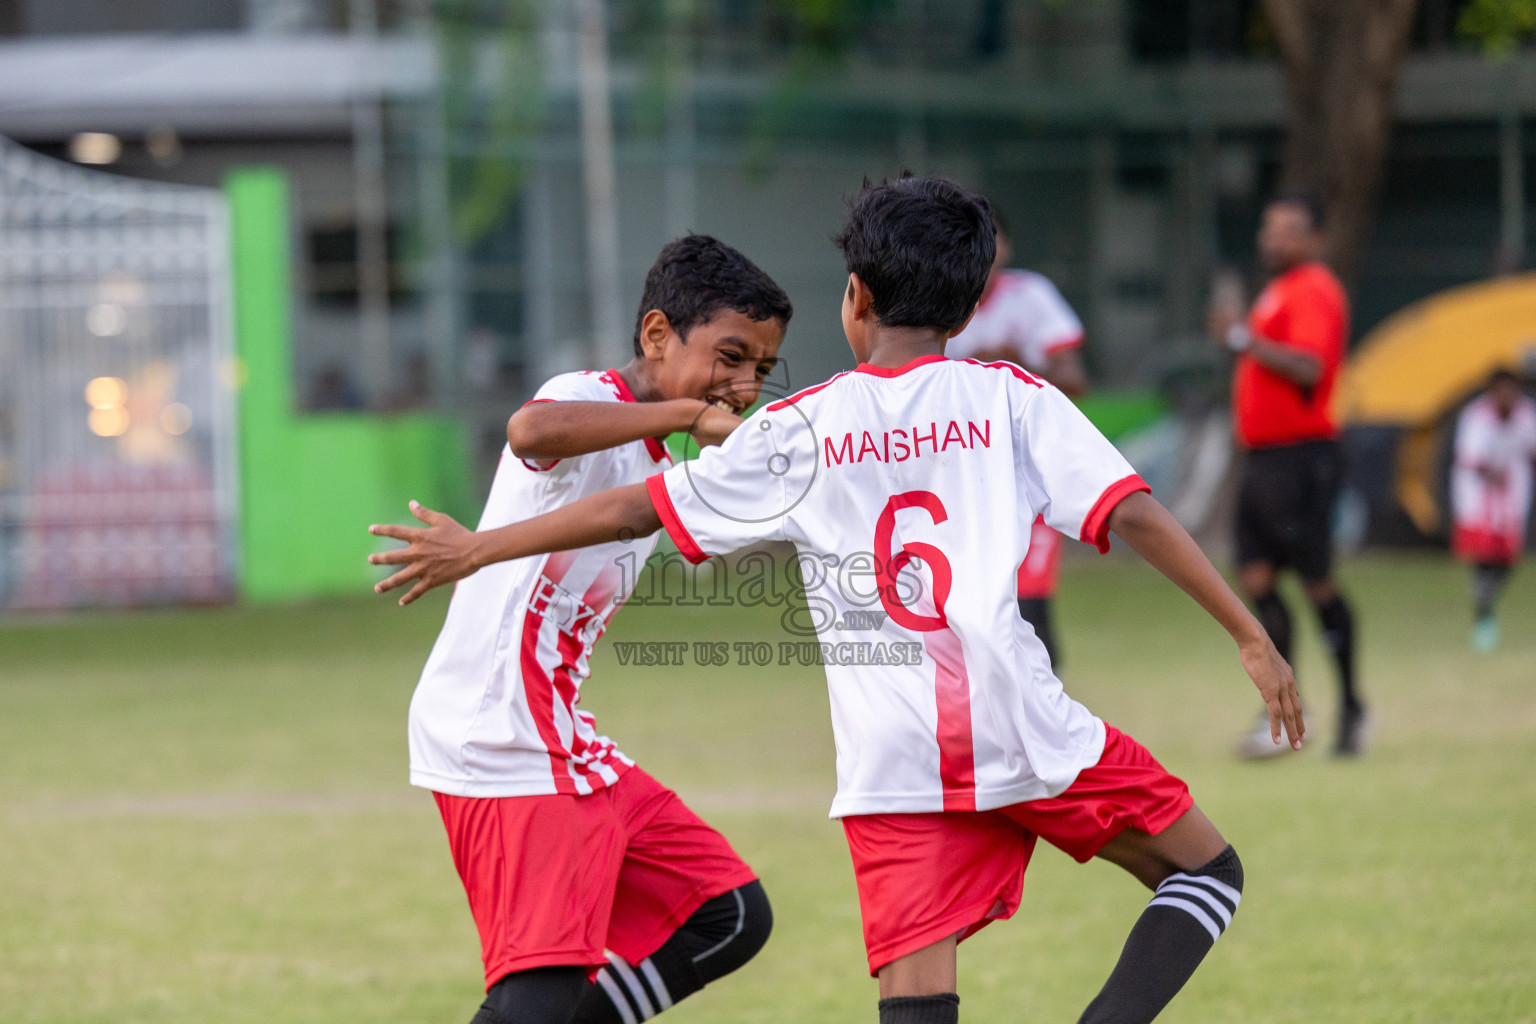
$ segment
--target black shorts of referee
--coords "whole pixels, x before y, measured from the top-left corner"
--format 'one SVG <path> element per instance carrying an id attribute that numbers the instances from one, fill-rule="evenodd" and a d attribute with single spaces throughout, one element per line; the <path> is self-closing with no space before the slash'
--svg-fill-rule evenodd
<path id="1" fill-rule="evenodd" d="M 1290 568 L 1307 581 L 1327 580 L 1332 570 L 1332 516 L 1343 482 L 1344 464 L 1342 448 L 1338 440 L 1313 440 L 1290 445 L 1252 449 L 1246 455 L 1238 495 L 1235 529 L 1236 553 L 1239 566 L 1261 561 L 1279 568 Z"/>

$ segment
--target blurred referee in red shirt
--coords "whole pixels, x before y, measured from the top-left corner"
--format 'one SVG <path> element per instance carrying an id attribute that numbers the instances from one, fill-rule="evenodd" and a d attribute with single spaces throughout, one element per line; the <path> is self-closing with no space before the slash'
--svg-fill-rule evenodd
<path id="1" fill-rule="evenodd" d="M 1345 350 L 1348 331 L 1348 303 L 1338 279 L 1320 260 L 1324 244 L 1322 204 L 1314 196 L 1297 190 L 1278 193 L 1265 207 L 1257 243 L 1261 260 L 1273 277 L 1244 319 L 1240 309 L 1213 304 L 1208 323 L 1213 335 L 1237 355 L 1233 394 L 1236 439 L 1247 450 L 1236 513 L 1236 546 L 1240 585 L 1283 656 L 1291 660 L 1292 616 L 1276 590 L 1278 571 L 1289 567 L 1299 575 L 1337 666 L 1340 688 L 1340 715 L 1334 750 L 1336 755 L 1355 756 L 1363 750 L 1368 715 L 1356 689 L 1354 617 L 1332 576 L 1331 519 L 1344 474 L 1338 424 L 1330 405 Z M 1290 751 L 1289 744 L 1271 742 L 1267 717 L 1239 742 L 1238 753 L 1249 758 Z"/>

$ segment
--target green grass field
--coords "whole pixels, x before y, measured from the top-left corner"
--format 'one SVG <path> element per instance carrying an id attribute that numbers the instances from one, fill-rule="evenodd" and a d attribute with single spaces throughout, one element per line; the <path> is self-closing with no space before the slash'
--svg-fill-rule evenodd
<path id="1" fill-rule="evenodd" d="M 408 698 L 445 606 L 439 596 L 403 612 L 381 598 L 283 608 L 164 612 L 0 623 L 0 1023 L 88 1024 L 464 1022 L 478 1003 L 478 944 L 429 796 L 406 786 L 404 723 Z M 1505 647 L 1492 657 L 1468 653 L 1465 573 L 1442 558 L 1355 561 L 1343 571 L 1362 618 L 1364 683 L 1378 711 L 1376 748 L 1358 763 L 1331 760 L 1332 683 L 1311 628 L 1303 633 L 1299 668 L 1318 734 L 1310 750 L 1264 765 L 1237 764 L 1226 751 L 1256 705 L 1225 637 L 1169 585 L 1141 565 L 1117 559 L 1069 562 L 1060 609 L 1069 689 L 1102 716 L 1137 736 L 1179 775 L 1242 854 L 1249 878 L 1242 914 L 1164 1019 L 1173 1022 L 1532 1022 L 1536 1012 L 1536 573 L 1518 576 L 1505 605 Z M 870 1022 L 877 993 L 863 966 L 856 897 L 839 827 L 824 817 L 834 780 L 825 691 L 818 669 L 620 669 L 605 641 L 583 702 L 624 748 L 725 832 L 762 876 L 778 912 L 774 939 L 752 965 L 669 1013 L 672 1022 Z M 1032 864 L 1020 913 L 961 947 L 964 1020 L 1071 1023 L 1105 976 L 1146 896 L 1108 864 L 1079 865 L 1043 846 Z M 617 617 L 610 639 L 779 640 L 778 610 L 630 608 Z"/>

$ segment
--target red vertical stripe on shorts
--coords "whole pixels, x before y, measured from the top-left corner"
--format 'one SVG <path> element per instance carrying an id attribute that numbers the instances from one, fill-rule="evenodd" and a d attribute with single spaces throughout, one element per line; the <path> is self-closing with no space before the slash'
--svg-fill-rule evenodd
<path id="1" fill-rule="evenodd" d="M 974 759 L 969 681 L 959 637 L 947 628 L 922 634 L 926 649 L 935 662 L 935 683 L 937 710 L 936 736 L 939 748 L 944 811 L 976 811 Z"/>

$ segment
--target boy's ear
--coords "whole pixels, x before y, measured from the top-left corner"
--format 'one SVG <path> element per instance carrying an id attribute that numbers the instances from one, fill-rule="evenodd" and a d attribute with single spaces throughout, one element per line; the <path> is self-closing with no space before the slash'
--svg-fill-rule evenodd
<path id="1" fill-rule="evenodd" d="M 873 301 L 873 293 L 856 273 L 850 273 L 847 288 L 846 296 L 853 319 L 860 320 L 873 317 L 872 307 Z"/>
<path id="2" fill-rule="evenodd" d="M 667 315 L 659 309 L 652 309 L 646 313 L 642 319 L 639 334 L 642 352 L 647 359 L 654 361 L 662 359 L 665 352 L 668 338 L 676 334 Z"/>

